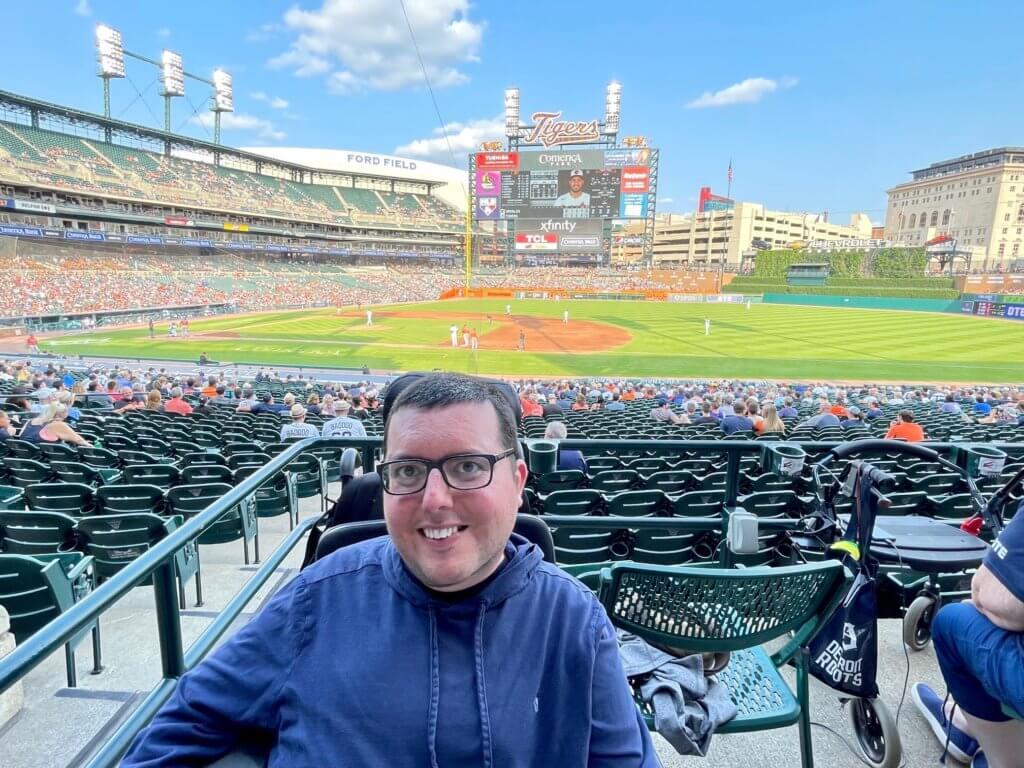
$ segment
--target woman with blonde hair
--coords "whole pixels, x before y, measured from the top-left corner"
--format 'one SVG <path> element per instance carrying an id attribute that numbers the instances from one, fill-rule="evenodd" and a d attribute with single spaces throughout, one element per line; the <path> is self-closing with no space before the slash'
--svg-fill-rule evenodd
<path id="1" fill-rule="evenodd" d="M 335 398 L 329 394 L 325 394 L 320 407 L 320 415 L 324 417 L 336 417 Z"/>
<path id="2" fill-rule="evenodd" d="M 589 408 L 585 394 L 581 392 L 577 396 L 575 401 L 571 408 L 572 411 L 587 411 Z"/>
<path id="3" fill-rule="evenodd" d="M 777 407 L 772 402 L 764 406 L 763 413 L 763 417 L 760 424 L 756 427 L 756 431 L 760 434 L 780 434 L 784 435 L 786 430 L 785 425 L 778 415 Z"/>
<path id="4" fill-rule="evenodd" d="M 63 403 L 68 408 L 67 419 L 75 423 L 82 418 L 81 410 L 74 405 L 75 395 L 67 390 L 63 390 L 58 393 L 57 398 L 57 402 Z"/>
<path id="5" fill-rule="evenodd" d="M 151 389 L 146 396 L 145 410 L 161 411 L 162 407 L 162 395 L 159 389 Z"/>
<path id="6" fill-rule="evenodd" d="M 68 414 L 68 406 L 61 402 L 53 402 L 40 415 L 26 423 L 19 435 L 20 439 L 35 443 L 50 442 L 66 442 L 78 445 L 90 445 L 89 441 L 77 434 L 65 421 Z"/>

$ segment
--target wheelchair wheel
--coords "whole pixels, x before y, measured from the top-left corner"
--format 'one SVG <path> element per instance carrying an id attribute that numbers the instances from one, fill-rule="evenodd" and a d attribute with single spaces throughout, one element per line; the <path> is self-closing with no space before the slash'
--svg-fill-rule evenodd
<path id="1" fill-rule="evenodd" d="M 931 624 L 938 607 L 938 600 L 932 594 L 922 594 L 915 598 L 907 610 L 903 619 L 903 641 L 909 649 L 915 651 L 920 651 L 927 647 L 931 640 Z"/>
<path id="2" fill-rule="evenodd" d="M 886 705 L 881 700 L 857 698 L 848 701 L 848 713 L 858 746 L 865 762 L 873 768 L 898 768 L 902 759 L 902 747 L 896 724 Z"/>

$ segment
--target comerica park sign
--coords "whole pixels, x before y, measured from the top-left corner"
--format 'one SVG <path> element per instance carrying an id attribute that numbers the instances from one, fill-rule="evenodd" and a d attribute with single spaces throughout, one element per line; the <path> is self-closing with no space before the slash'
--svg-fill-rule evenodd
<path id="1" fill-rule="evenodd" d="M 598 120 L 584 121 L 568 121 L 560 120 L 562 111 L 555 112 L 536 112 L 531 116 L 535 124 L 528 129 L 524 137 L 524 141 L 529 144 L 541 144 L 546 147 L 568 144 L 575 144 L 601 141 L 600 124 Z"/>

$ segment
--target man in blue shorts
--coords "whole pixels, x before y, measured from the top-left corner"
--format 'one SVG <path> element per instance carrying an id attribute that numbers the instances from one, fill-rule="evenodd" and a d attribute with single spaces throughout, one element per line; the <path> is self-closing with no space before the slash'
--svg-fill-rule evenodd
<path id="1" fill-rule="evenodd" d="M 969 601 L 945 605 L 937 614 L 931 627 L 936 655 L 949 692 L 945 701 L 925 683 L 916 683 L 912 692 L 915 703 L 934 732 L 953 757 L 976 768 L 1018 768 L 1024 764 L 1024 722 L 1019 719 L 1024 713 L 1024 507 L 1024 503 L 991 548 L 972 580 L 972 595 Z M 1007 707 L 1016 717 L 1008 716 Z"/>

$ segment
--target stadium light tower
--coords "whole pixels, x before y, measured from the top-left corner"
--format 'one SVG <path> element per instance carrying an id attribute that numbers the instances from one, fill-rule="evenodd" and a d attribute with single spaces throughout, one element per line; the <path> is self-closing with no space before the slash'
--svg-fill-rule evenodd
<path id="1" fill-rule="evenodd" d="M 509 141 L 510 146 L 520 138 L 520 92 L 518 88 L 510 88 L 505 90 L 505 134 Z"/>
<path id="2" fill-rule="evenodd" d="M 613 81 L 608 84 L 606 91 L 605 117 L 604 124 L 604 133 L 614 137 L 618 133 L 620 121 L 621 99 L 621 94 L 622 88 L 620 83 Z"/>
<path id="3" fill-rule="evenodd" d="M 114 78 L 124 78 L 126 75 L 125 71 L 123 42 L 120 32 L 104 24 L 98 24 L 95 31 L 97 54 L 97 59 L 99 66 L 98 76 L 103 80 L 104 100 L 104 115 L 108 120 L 111 116 L 110 101 L 110 80 Z"/>
<path id="4" fill-rule="evenodd" d="M 214 140 L 215 145 L 220 143 L 221 113 L 234 111 L 233 102 L 233 80 L 231 75 L 222 69 L 216 69 L 213 74 L 212 79 L 214 88 L 213 101 L 213 111 L 215 115 Z"/>
<path id="5" fill-rule="evenodd" d="M 163 87 L 161 94 L 164 98 L 164 132 L 171 133 L 171 98 L 184 96 L 185 90 L 183 62 L 180 54 L 165 49 L 162 53 L 161 60 L 161 76 Z"/>

